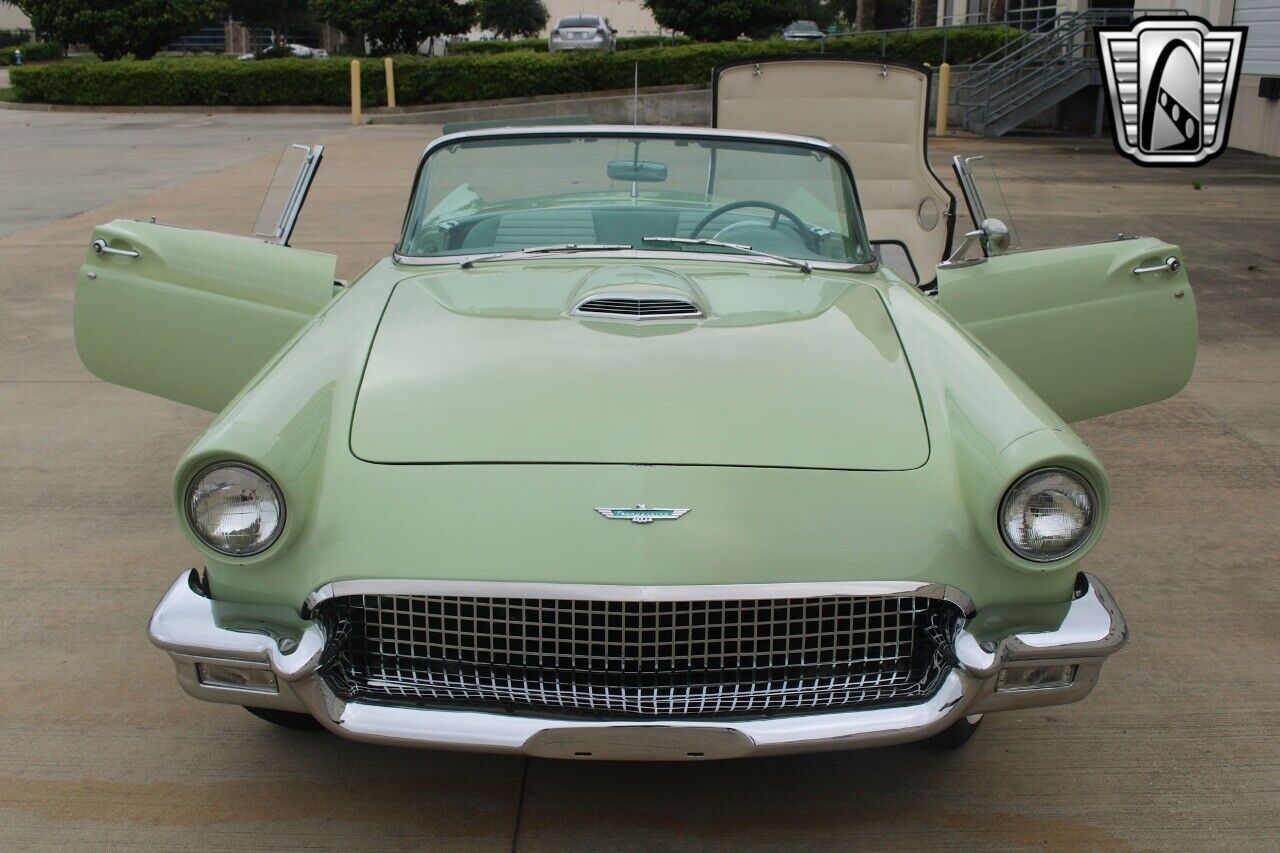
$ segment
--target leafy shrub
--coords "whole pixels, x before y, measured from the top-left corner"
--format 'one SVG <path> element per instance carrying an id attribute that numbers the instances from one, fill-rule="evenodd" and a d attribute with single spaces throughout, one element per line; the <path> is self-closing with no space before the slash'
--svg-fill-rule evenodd
<path id="1" fill-rule="evenodd" d="M 773 55 L 817 53 L 819 44 L 777 40 L 758 42 L 729 42 L 641 48 L 620 52 L 588 51 L 552 54 L 521 50 L 505 53 L 458 55 L 436 58 L 401 56 L 395 58 L 397 101 L 402 104 L 426 104 L 559 94 L 631 88 L 637 64 L 641 86 L 708 83 L 715 65 Z M 192 58 L 102 63 L 65 63 L 12 70 L 10 80 L 21 100 L 90 105 L 343 105 L 349 103 L 349 68 L 347 60 L 284 59 L 270 62 L 223 62 Z M 983 55 L 1020 31 L 1002 27 L 956 30 L 948 38 L 948 61 L 963 62 Z M 885 57 L 939 63 L 943 38 L 938 30 L 892 33 L 885 43 Z M 825 53 L 876 58 L 881 55 L 881 36 L 854 36 L 826 41 Z M 381 59 L 362 61 L 362 101 L 370 107 L 385 103 L 385 83 Z"/>
<path id="2" fill-rule="evenodd" d="M 524 38 L 508 40 L 483 40 L 469 41 L 453 40 L 448 43 L 447 54 L 451 56 L 458 55 L 469 55 L 509 53 L 522 50 L 538 52 L 548 52 L 548 44 L 546 38 Z"/>
<path id="3" fill-rule="evenodd" d="M 63 56 L 62 48 L 57 44 L 46 42 L 29 42 L 10 47 L 0 48 L 0 66 L 10 66 L 14 64 L 14 52 L 19 49 L 23 52 L 23 63 L 46 61 L 58 59 Z"/>
<path id="4" fill-rule="evenodd" d="M 641 36 L 618 37 L 615 48 L 620 51 L 632 50 L 653 47 L 674 46 L 691 44 L 692 40 L 686 36 L 654 35 L 645 35 Z"/>

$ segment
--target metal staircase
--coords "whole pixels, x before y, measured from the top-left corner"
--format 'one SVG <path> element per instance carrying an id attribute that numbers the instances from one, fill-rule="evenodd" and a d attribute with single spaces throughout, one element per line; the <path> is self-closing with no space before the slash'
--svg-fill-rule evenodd
<path id="1" fill-rule="evenodd" d="M 1114 9 L 1091 9 L 1086 11 L 1061 13 L 1028 30 L 1023 37 L 1011 41 L 970 65 L 967 77 L 953 89 L 952 103 L 963 110 L 963 127 L 973 132 L 988 136 L 1001 136 L 1085 88 L 1102 83 L 1093 30 L 1099 26 L 1125 26 L 1136 17 L 1156 13 L 1150 10 Z M 1158 14 L 1186 14 L 1185 10 L 1159 10 Z"/>

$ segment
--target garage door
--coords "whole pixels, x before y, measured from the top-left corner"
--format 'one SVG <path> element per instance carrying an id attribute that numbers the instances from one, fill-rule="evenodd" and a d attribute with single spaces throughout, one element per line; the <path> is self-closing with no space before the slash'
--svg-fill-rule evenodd
<path id="1" fill-rule="evenodd" d="M 1236 0 L 1233 24 L 1248 27 L 1242 65 L 1242 73 L 1266 76 L 1280 76 L 1280 0 Z"/>

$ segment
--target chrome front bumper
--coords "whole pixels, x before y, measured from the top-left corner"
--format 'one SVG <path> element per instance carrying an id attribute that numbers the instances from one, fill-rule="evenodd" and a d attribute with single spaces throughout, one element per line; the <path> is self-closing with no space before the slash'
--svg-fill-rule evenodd
<path id="1" fill-rule="evenodd" d="M 1072 601 L 1060 625 L 1055 630 L 1013 633 L 996 642 L 982 642 L 962 627 L 955 636 L 955 665 L 929 700 L 910 706 L 730 721 L 685 719 L 644 721 L 571 720 L 475 711 L 424 709 L 344 702 L 316 675 L 326 640 L 322 627 L 313 621 L 299 637 L 277 637 L 266 631 L 228 629 L 216 624 L 213 601 L 198 591 L 193 571 L 179 575 L 156 609 L 149 628 L 152 642 L 172 656 L 180 684 L 192 697 L 212 701 L 308 713 L 333 732 L 353 739 L 408 746 L 522 754 L 539 757 L 617 760 L 679 760 L 743 757 L 888 745 L 927 738 L 964 717 L 996 711 L 1075 702 L 1088 694 L 1096 683 L 1104 660 L 1126 643 L 1127 628 L 1121 612 L 1103 584 L 1093 575 L 1081 574 L 1080 594 Z M 1069 685 L 1005 692 L 996 690 L 1002 669 L 1027 664 L 1075 666 L 1075 678 Z M 215 666 L 257 671 L 275 689 L 216 686 L 201 679 L 201 669 Z"/>

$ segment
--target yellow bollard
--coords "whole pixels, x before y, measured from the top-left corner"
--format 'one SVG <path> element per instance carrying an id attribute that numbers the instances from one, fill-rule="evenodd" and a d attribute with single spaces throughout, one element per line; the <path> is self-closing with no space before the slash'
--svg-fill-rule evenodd
<path id="1" fill-rule="evenodd" d="M 396 104 L 393 61 L 391 56 L 384 57 L 385 80 L 387 97 L 387 107 L 394 108 Z"/>
<path id="2" fill-rule="evenodd" d="M 936 111 L 936 135 L 940 137 L 947 134 L 948 106 L 950 82 L 950 64 L 943 62 L 939 68 L 939 80 Z"/>
<path id="3" fill-rule="evenodd" d="M 361 122 L 361 68 L 359 60 L 351 60 L 351 102 L 352 124 L 358 126 Z"/>

